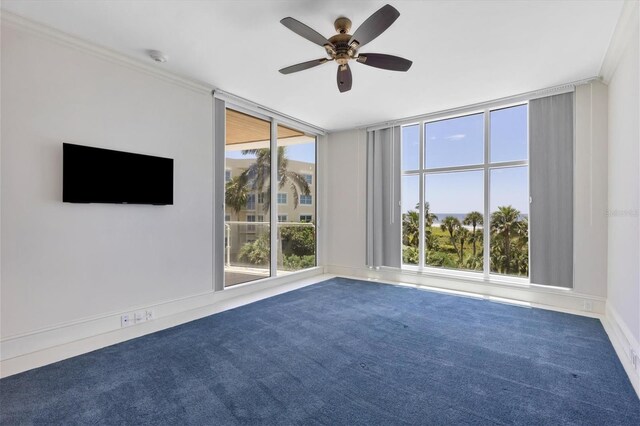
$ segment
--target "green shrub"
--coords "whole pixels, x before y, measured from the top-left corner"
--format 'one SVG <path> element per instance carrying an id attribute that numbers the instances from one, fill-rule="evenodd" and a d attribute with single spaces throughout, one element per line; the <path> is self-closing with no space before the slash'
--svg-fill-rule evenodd
<path id="1" fill-rule="evenodd" d="M 307 255 L 301 256 L 293 255 L 284 256 L 283 265 L 285 270 L 297 270 L 304 269 L 316 266 L 316 262 L 315 255 Z"/>
<path id="2" fill-rule="evenodd" d="M 268 233 L 263 233 L 253 242 L 244 244 L 241 248 L 238 255 L 238 259 L 251 264 L 263 266 L 268 265 L 270 260 L 270 239 Z"/>
<path id="3" fill-rule="evenodd" d="M 282 242 L 282 248 L 284 256 L 295 255 L 300 256 L 315 255 L 315 228 L 308 226 L 282 226 L 280 230 L 280 235 Z"/>

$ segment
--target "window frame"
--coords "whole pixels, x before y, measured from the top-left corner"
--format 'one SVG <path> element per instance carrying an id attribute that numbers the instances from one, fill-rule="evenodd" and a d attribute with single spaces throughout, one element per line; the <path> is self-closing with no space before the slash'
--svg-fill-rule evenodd
<path id="1" fill-rule="evenodd" d="M 309 186 L 313 184 L 313 174 L 307 173 L 303 173 L 305 180 Z"/>
<path id="2" fill-rule="evenodd" d="M 256 232 L 256 228 L 255 224 L 248 224 L 251 223 L 255 223 L 257 218 L 255 214 L 248 214 L 246 215 L 247 229 L 247 233 L 254 233 Z"/>
<path id="3" fill-rule="evenodd" d="M 315 161 L 312 173 L 315 178 L 315 190 L 318 197 L 313 206 L 317 230 L 324 219 L 316 215 L 322 208 L 324 198 L 320 195 L 325 190 L 320 169 L 322 160 L 320 154 L 325 148 L 327 131 L 322 128 L 306 123 L 251 102 L 216 89 L 213 93 L 214 103 L 213 156 L 214 172 L 214 206 L 222 206 L 214 209 L 214 275 L 212 285 L 213 291 L 234 291 L 243 287 L 257 287 L 266 281 L 270 281 L 282 276 L 277 274 L 277 209 L 272 206 L 268 219 L 270 226 L 270 248 L 271 256 L 269 277 L 228 287 L 225 286 L 225 279 L 224 256 L 220 255 L 221 247 L 225 247 L 225 239 L 226 227 L 224 219 L 225 176 L 222 172 L 226 167 L 225 159 L 226 133 L 227 124 L 226 119 L 226 111 L 230 109 L 266 121 L 270 122 L 270 131 L 269 146 L 272 153 L 278 149 L 278 126 L 281 125 L 295 129 L 314 139 Z M 293 272 L 290 274 L 308 274 L 320 271 L 324 256 L 320 248 L 324 243 L 323 233 L 317 232 L 315 244 L 316 267 Z M 271 161 L 271 190 L 268 202 L 273 206 L 277 206 L 277 156 L 273 155 Z"/>
<path id="4" fill-rule="evenodd" d="M 277 205 L 287 205 L 288 203 L 288 195 L 289 194 L 285 193 L 278 192 L 277 195 L 276 199 L 277 201 Z M 284 198 L 284 202 L 281 202 L 280 199 L 282 195 Z"/>
<path id="5" fill-rule="evenodd" d="M 312 223 L 313 221 L 313 215 L 311 214 L 299 214 L 299 222 L 304 223 Z M 308 222 L 303 222 L 303 218 L 307 219 L 306 218 L 308 217 L 309 218 Z"/>
<path id="6" fill-rule="evenodd" d="M 522 285 L 530 285 L 530 277 L 522 277 L 492 273 L 490 267 L 490 225 L 483 226 L 483 271 L 477 271 L 462 269 L 442 268 L 425 265 L 426 243 L 426 238 L 424 214 L 425 192 L 425 177 L 429 174 L 452 172 L 475 171 L 483 170 L 484 203 L 483 216 L 485 221 L 490 220 L 490 202 L 491 170 L 514 167 L 527 167 L 527 173 L 530 173 L 529 160 L 530 155 L 529 138 L 529 99 L 508 103 L 490 105 L 483 108 L 474 108 L 446 115 L 438 115 L 400 124 L 402 134 L 402 128 L 419 125 L 419 169 L 405 170 L 400 169 L 400 179 L 405 176 L 419 176 L 419 204 L 418 208 L 419 224 L 418 265 L 404 264 L 401 257 L 401 269 L 423 273 L 460 278 L 468 278 Z M 483 163 L 466 165 L 426 168 L 426 143 L 425 134 L 426 124 L 473 115 L 483 114 Z M 491 111 L 526 105 L 527 109 L 526 131 L 527 135 L 527 160 L 519 160 L 491 162 Z M 402 251 L 402 221 L 399 222 L 401 242 L 400 246 Z M 527 192 L 530 201 L 530 180 L 527 179 Z M 403 144 L 401 140 L 400 147 L 400 158 L 402 158 Z M 531 235 L 531 228 L 528 229 L 529 235 Z M 530 237 L 528 243 L 530 250 Z M 532 263 L 529 257 L 529 265 Z"/>
<path id="7" fill-rule="evenodd" d="M 255 211 L 256 209 L 256 200 L 257 198 L 255 193 L 250 193 L 249 195 L 248 193 L 247 201 L 245 206 L 247 211 Z"/>
<path id="8" fill-rule="evenodd" d="M 306 205 L 308 206 L 313 205 L 313 197 L 311 194 L 307 195 L 302 194 L 300 195 L 299 204 L 302 205 Z M 310 201 L 307 203 L 302 201 L 305 200 L 307 199 Z"/>

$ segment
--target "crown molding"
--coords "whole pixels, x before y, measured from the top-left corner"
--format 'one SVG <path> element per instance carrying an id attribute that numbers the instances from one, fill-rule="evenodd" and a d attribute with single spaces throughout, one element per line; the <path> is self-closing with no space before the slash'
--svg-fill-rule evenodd
<path id="1" fill-rule="evenodd" d="M 609 83 L 622 57 L 627 46 L 634 35 L 638 37 L 637 29 L 640 24 L 640 16 L 639 12 L 640 6 L 640 0 L 626 0 L 623 7 L 608 48 L 603 59 L 599 74 L 605 83 Z"/>
<path id="2" fill-rule="evenodd" d="M 206 94 L 210 96 L 215 87 L 204 82 L 182 76 L 160 68 L 155 64 L 143 62 L 139 59 L 128 56 L 108 48 L 82 39 L 75 36 L 9 12 L 2 9 L 0 20 L 2 27 L 12 27 L 88 54 L 110 62 L 160 79 L 200 93 Z"/>

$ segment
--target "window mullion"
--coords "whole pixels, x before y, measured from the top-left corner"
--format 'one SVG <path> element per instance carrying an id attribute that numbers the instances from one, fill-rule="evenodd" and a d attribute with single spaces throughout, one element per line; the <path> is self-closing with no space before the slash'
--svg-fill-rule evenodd
<path id="1" fill-rule="evenodd" d="M 485 279 L 489 279 L 490 269 L 490 186 L 490 170 L 489 166 L 490 160 L 490 110 L 484 110 L 484 186 L 483 239 L 483 274 Z"/>
<path id="2" fill-rule="evenodd" d="M 419 166 L 420 170 L 419 177 L 419 204 L 418 208 L 419 220 L 419 270 L 423 269 L 425 265 L 426 244 L 425 243 L 426 235 L 425 228 L 424 207 L 425 201 L 424 175 L 425 160 L 424 162 L 425 142 L 425 123 L 420 123 L 419 128 Z"/>
<path id="3" fill-rule="evenodd" d="M 277 135 L 278 124 L 274 118 L 271 122 L 270 133 L 270 216 L 269 220 L 270 224 L 270 276 L 273 277 L 277 276 L 278 256 L 278 205 L 278 164 Z"/>

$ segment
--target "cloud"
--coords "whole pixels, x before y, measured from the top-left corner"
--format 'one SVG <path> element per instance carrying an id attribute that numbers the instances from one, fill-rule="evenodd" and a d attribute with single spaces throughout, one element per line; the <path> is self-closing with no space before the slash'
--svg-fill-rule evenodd
<path id="1" fill-rule="evenodd" d="M 465 138 L 466 136 L 466 134 L 455 134 L 445 137 L 446 140 L 451 141 L 457 141 Z"/>

